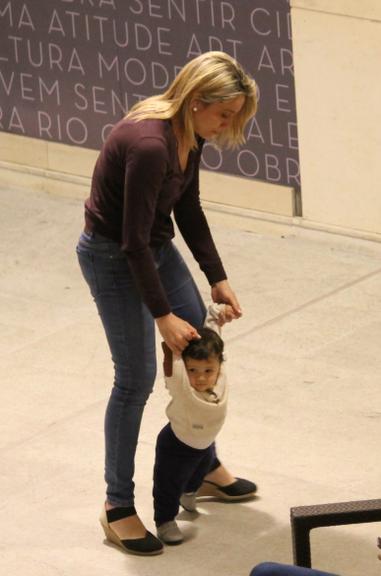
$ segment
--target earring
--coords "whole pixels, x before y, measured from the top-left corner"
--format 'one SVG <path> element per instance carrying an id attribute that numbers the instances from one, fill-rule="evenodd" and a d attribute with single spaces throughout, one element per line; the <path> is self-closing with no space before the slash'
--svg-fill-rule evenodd
<path id="1" fill-rule="evenodd" d="M 192 110 L 193 112 L 197 112 L 198 110 L 198 108 L 197 107 L 193 107 Z"/>

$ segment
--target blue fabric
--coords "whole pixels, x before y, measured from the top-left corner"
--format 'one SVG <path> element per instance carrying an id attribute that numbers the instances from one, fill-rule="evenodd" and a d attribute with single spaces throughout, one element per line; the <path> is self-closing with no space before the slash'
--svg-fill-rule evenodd
<path id="1" fill-rule="evenodd" d="M 153 388 L 156 372 L 155 329 L 154 319 L 141 298 L 139 290 L 131 273 L 126 256 L 120 249 L 118 244 L 100 235 L 82 233 L 77 248 L 77 254 L 82 273 L 94 298 L 107 338 L 115 370 L 114 383 L 105 416 L 105 443 L 106 447 L 105 474 L 108 501 L 115 506 L 134 506 L 134 461 L 141 421 L 145 404 Z M 203 326 L 206 310 L 194 281 L 182 257 L 171 241 L 154 252 L 156 265 L 173 313 L 197 327 Z"/>
<path id="2" fill-rule="evenodd" d="M 320 571 L 318 570 L 295 566 L 270 562 L 265 562 L 258 565 L 251 571 L 250 576 L 335 576 L 334 574 Z"/>

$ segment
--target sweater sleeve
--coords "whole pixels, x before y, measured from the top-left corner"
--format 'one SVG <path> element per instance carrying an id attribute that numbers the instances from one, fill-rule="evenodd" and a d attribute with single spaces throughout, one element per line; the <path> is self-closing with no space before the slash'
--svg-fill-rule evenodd
<path id="1" fill-rule="evenodd" d="M 179 395 L 181 395 L 181 391 L 184 386 L 189 386 L 188 376 L 187 375 L 184 362 L 181 356 L 173 356 L 172 363 L 172 372 L 171 376 L 165 376 L 165 381 L 166 387 L 173 398 Z"/>
<path id="2" fill-rule="evenodd" d="M 225 271 L 212 237 L 211 232 L 201 205 L 199 189 L 199 165 L 201 153 L 200 149 L 194 162 L 193 175 L 182 196 L 174 208 L 174 214 L 177 225 L 187 245 L 191 251 L 195 259 L 206 276 L 210 285 L 227 278 Z"/>
<path id="3" fill-rule="evenodd" d="M 154 317 L 160 317 L 170 312 L 170 307 L 156 268 L 150 244 L 150 234 L 155 216 L 155 212 L 159 193 L 166 174 L 168 161 L 166 148 L 163 142 L 156 138 L 147 137 L 140 140 L 128 156 L 125 169 L 123 226 L 122 249 L 126 253 L 132 272 L 140 290 L 143 299 Z"/>
<path id="4" fill-rule="evenodd" d="M 221 336 L 221 327 L 218 322 L 220 313 L 224 311 L 225 304 L 220 304 L 214 303 L 208 307 L 206 317 L 204 322 L 204 326 L 213 330 Z"/>

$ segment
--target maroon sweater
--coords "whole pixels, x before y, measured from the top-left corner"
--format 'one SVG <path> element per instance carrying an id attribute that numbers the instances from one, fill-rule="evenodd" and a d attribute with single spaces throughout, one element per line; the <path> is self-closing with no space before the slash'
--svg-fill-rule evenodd
<path id="1" fill-rule="evenodd" d="M 137 122 L 123 119 L 114 127 L 104 145 L 97 160 L 92 179 L 91 194 L 85 203 L 86 230 L 98 233 L 119 243 L 127 258 L 144 300 L 154 317 L 159 317 L 168 314 L 171 310 L 155 264 L 152 249 L 160 246 L 174 237 L 174 228 L 171 215 L 173 209 L 177 225 L 183 237 L 210 284 L 226 279 L 226 275 L 212 238 L 207 222 L 201 207 L 199 193 L 199 165 L 203 142 L 200 138 L 199 148 L 190 152 L 186 169 L 183 174 L 179 164 L 176 139 L 170 121 L 152 119 Z"/>

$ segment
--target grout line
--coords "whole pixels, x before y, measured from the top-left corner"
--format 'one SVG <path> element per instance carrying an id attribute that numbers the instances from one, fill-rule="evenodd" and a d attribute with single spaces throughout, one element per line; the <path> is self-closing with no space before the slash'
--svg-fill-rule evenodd
<path id="1" fill-rule="evenodd" d="M 45 423 L 42 428 L 20 439 L 15 440 L 5 444 L 5 445 L 0 448 L 0 454 L 5 454 L 9 451 L 34 441 L 34 440 L 46 437 L 51 431 L 57 430 L 61 426 L 66 424 L 75 418 L 80 417 L 87 412 L 102 405 L 106 406 L 108 397 L 105 397 L 67 414 Z"/>
<path id="2" fill-rule="evenodd" d="M 262 323 L 257 325 L 250 329 L 231 338 L 225 340 L 230 343 L 247 336 L 264 328 L 274 324 L 294 314 L 341 292 L 373 277 L 381 273 L 381 268 L 378 269 L 334 289 L 320 296 L 314 298 L 296 307 L 278 315 Z"/>
<path id="3" fill-rule="evenodd" d="M 380 24 L 381 22 L 380 18 L 367 16 L 350 14 L 342 12 L 334 12 L 326 9 L 322 9 L 306 7 L 295 5 L 297 6 L 291 6 L 291 13 L 298 10 L 302 11 L 328 15 L 333 15 L 331 16 L 346 18 L 363 21 L 366 21 Z"/>

